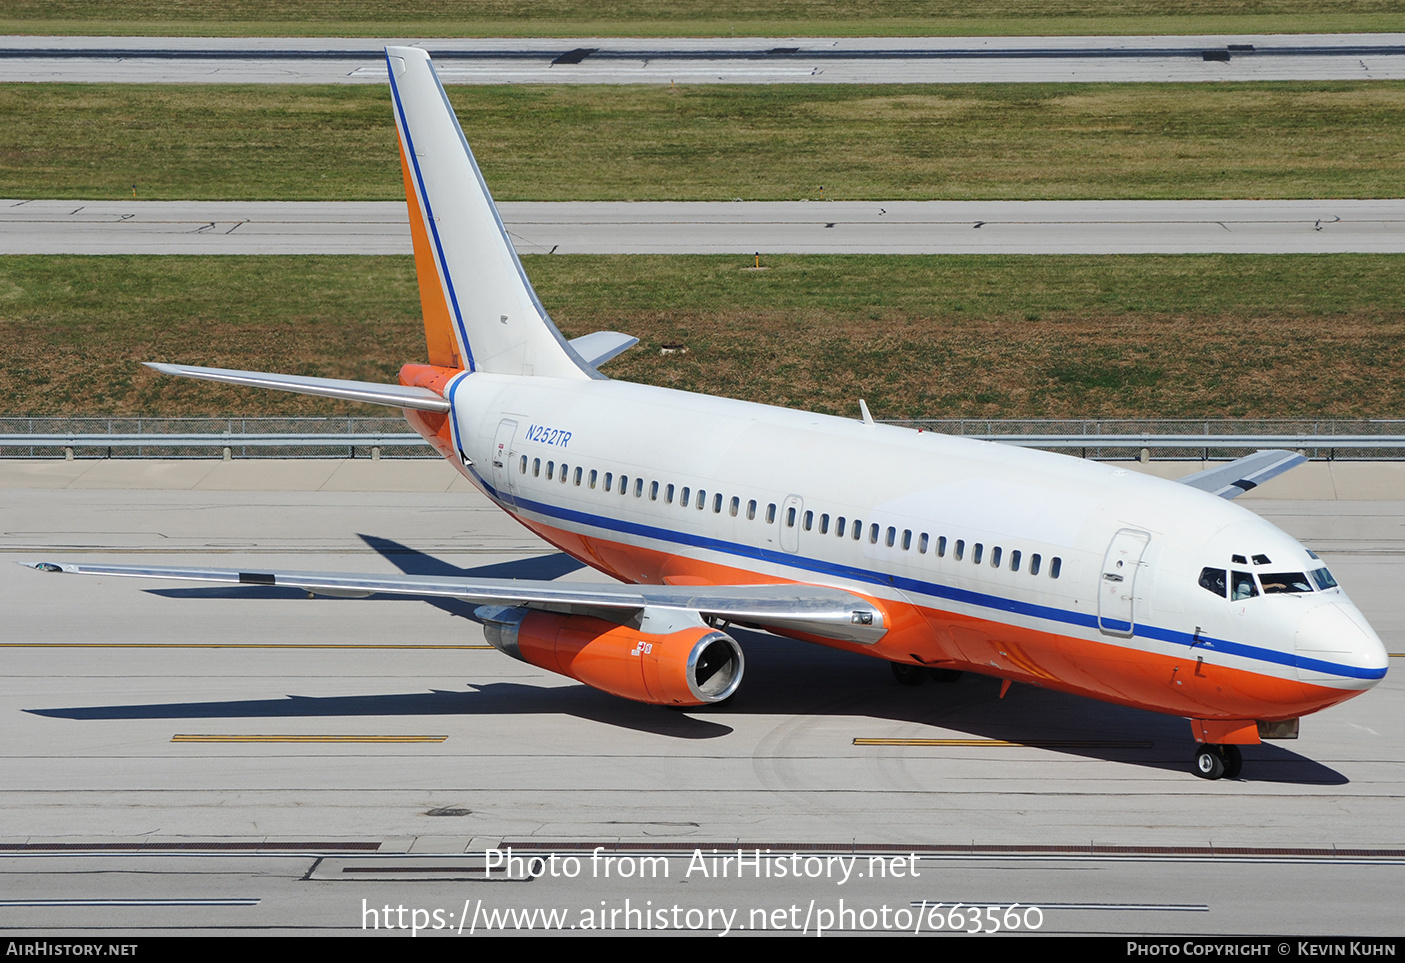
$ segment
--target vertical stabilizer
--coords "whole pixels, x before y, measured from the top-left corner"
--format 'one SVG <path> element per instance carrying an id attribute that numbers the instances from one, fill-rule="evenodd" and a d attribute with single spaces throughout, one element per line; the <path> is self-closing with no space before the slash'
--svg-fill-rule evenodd
<path id="1" fill-rule="evenodd" d="M 419 48 L 387 47 L 386 51 L 430 361 L 434 365 L 503 374 L 573 378 L 602 378 L 565 340 L 550 319 L 527 278 L 427 53 Z"/>

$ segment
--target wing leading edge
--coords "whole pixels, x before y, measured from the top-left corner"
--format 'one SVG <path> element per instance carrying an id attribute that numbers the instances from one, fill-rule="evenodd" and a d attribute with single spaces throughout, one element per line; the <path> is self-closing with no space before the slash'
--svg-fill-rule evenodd
<path id="1" fill-rule="evenodd" d="M 504 579 L 472 579 L 429 576 L 267 571 L 79 563 L 20 562 L 35 570 L 75 574 L 289 587 L 335 597 L 360 597 L 383 594 L 454 598 L 481 604 L 611 609 L 629 612 L 652 608 L 694 612 L 705 617 L 788 630 L 863 644 L 875 644 L 886 632 L 882 611 L 872 601 L 839 589 L 796 583 L 709 586 L 627 585 Z"/>

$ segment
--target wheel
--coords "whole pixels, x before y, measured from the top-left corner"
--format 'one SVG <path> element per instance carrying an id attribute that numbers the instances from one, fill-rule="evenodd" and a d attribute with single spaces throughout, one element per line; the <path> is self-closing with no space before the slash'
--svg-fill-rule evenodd
<path id="1" fill-rule="evenodd" d="M 1194 771 L 1197 776 L 1211 780 L 1217 780 L 1225 774 L 1226 766 L 1224 757 L 1221 753 L 1221 747 L 1211 744 L 1203 744 L 1197 748 L 1194 760 Z"/>
<path id="2" fill-rule="evenodd" d="M 1220 747 L 1224 758 L 1224 777 L 1232 779 L 1238 778 L 1242 770 L 1243 760 L 1240 748 L 1236 745 L 1225 745 Z"/>
<path id="3" fill-rule="evenodd" d="M 890 662 L 890 667 L 896 681 L 903 685 L 914 686 L 922 684 L 926 677 L 926 670 L 921 666 L 904 663 Z"/>
<path id="4" fill-rule="evenodd" d="M 940 668 L 932 668 L 927 671 L 934 682 L 946 684 L 955 683 L 962 678 L 963 672 L 960 670 Z"/>

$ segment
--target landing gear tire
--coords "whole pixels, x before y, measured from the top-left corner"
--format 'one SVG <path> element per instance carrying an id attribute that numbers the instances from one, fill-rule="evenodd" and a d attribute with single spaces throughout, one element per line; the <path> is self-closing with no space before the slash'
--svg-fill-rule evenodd
<path id="1" fill-rule="evenodd" d="M 890 662 L 890 668 L 896 681 L 902 685 L 911 686 L 921 685 L 926 678 L 927 670 L 921 666 L 906 663 Z"/>
<path id="2" fill-rule="evenodd" d="M 938 683 L 949 684 L 959 681 L 964 673 L 960 670 L 941 668 L 931 668 L 928 671 L 932 680 Z"/>
<path id="3" fill-rule="evenodd" d="M 1242 771 L 1243 763 L 1241 750 L 1237 745 L 1225 745 L 1220 747 L 1223 753 L 1225 766 L 1224 778 L 1237 779 Z"/>
<path id="4" fill-rule="evenodd" d="M 1197 749 L 1194 759 L 1193 767 L 1196 775 L 1204 779 L 1215 780 L 1222 778 L 1226 773 L 1226 760 L 1221 746 L 1210 744 L 1202 744 Z"/>

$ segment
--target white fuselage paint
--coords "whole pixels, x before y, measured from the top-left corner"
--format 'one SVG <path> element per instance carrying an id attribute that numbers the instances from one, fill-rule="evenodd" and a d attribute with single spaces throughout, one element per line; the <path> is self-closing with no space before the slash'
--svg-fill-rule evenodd
<path id="1" fill-rule="evenodd" d="M 1342 690 L 1337 698 L 1284 699 L 1280 684 L 1251 718 L 1289 718 L 1373 686 L 1384 675 L 1387 653 L 1341 588 L 1231 601 L 1197 584 L 1203 567 L 1233 568 L 1231 554 L 1268 555 L 1272 571 L 1305 571 L 1322 565 L 1288 534 L 1234 503 L 1191 488 L 1110 465 L 1049 453 L 627 383 L 504 376 L 479 372 L 458 377 L 449 387 L 456 444 L 469 461 L 465 474 L 528 525 L 586 537 L 613 550 L 585 560 L 629 581 L 671 581 L 657 557 L 751 573 L 760 581 L 795 581 L 840 587 L 897 607 L 909 604 L 928 615 L 927 638 L 889 635 L 869 651 L 891 658 L 945 663 L 1183 715 L 1244 716 L 1244 693 L 1186 695 L 1172 668 L 1164 702 L 1148 701 L 1144 678 L 1119 681 L 1117 663 L 1152 655 L 1187 661 L 1187 673 L 1218 666 L 1272 679 Z M 1039 656 L 1004 645 L 989 623 L 1047 634 L 1069 650 Z M 1074 667 L 1054 675 L 1039 659 Z M 946 614 L 987 628 L 953 627 Z M 518 423 L 505 444 L 504 420 Z M 1040 574 L 1029 572 L 1034 555 L 1040 556 Z M 847 534 L 834 532 L 842 516 Z"/>

